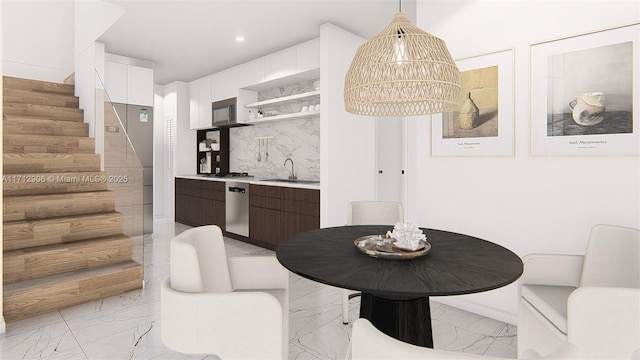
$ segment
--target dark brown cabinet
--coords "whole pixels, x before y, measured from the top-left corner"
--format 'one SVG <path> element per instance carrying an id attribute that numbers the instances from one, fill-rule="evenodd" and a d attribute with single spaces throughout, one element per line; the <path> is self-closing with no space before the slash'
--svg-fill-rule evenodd
<path id="1" fill-rule="evenodd" d="M 297 233 L 319 228 L 320 224 L 320 197 L 319 190 L 294 188 L 283 188 L 282 219 L 282 223 L 283 231 L 282 236 L 283 240 Z"/>
<path id="2" fill-rule="evenodd" d="M 219 225 L 224 231 L 225 221 L 225 183 L 223 182 L 180 178 L 175 178 L 175 221 L 191 226 L 214 225 Z"/>
<path id="3" fill-rule="evenodd" d="M 249 193 L 249 238 L 227 235 L 256 245 L 275 250 L 279 243 L 297 233 L 320 228 L 320 190 L 250 184 Z M 220 226 L 225 231 L 225 182 L 221 181 L 175 178 L 175 221 L 192 226 L 198 226 L 214 224 Z"/>
<path id="4" fill-rule="evenodd" d="M 319 228 L 320 203 L 319 190 L 271 186 L 257 185 L 252 184 L 250 188 L 250 199 L 249 203 L 250 213 L 249 235 L 251 239 L 270 249 L 275 249 L 279 243 L 296 233 Z"/>
<path id="5" fill-rule="evenodd" d="M 282 205 L 282 187 L 255 185 L 251 184 L 249 192 L 249 237 L 261 245 L 273 250 L 282 239 L 282 217 L 281 213 Z"/>
<path id="6" fill-rule="evenodd" d="M 196 152 L 197 155 L 196 174 L 204 174 L 229 173 L 229 128 L 214 128 L 208 129 L 198 130 L 196 134 Z M 219 145 L 220 149 L 219 151 L 203 150 L 200 149 L 200 143 L 207 139 L 207 134 L 214 131 L 219 133 Z M 200 169 L 200 163 L 206 163 L 207 157 L 208 156 L 211 163 L 210 167 L 210 171 L 204 172 Z"/>

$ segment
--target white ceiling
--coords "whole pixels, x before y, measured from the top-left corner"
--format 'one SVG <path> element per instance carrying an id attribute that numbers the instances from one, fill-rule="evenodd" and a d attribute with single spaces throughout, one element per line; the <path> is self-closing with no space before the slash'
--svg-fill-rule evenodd
<path id="1" fill-rule="evenodd" d="M 189 81 L 302 42 L 318 37 L 321 23 L 330 23 L 368 39 L 388 25 L 399 8 L 400 0 L 175 0 L 106 0 L 127 9 L 125 15 L 97 40 L 104 43 L 106 52 L 113 54 L 154 62 L 155 83 L 163 85 L 175 81 Z M 402 11 L 415 23 L 416 0 L 403 0 Z M 245 41 L 239 44 L 235 39 L 238 35 L 244 37 Z"/>

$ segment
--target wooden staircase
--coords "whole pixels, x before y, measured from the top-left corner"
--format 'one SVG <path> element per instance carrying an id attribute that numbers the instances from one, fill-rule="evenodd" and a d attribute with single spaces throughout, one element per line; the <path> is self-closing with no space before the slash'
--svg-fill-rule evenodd
<path id="1" fill-rule="evenodd" d="M 123 234 L 123 215 L 115 210 L 115 197 L 113 192 L 107 190 L 106 173 L 102 171 L 100 155 L 94 153 L 94 140 L 88 137 L 88 125 L 83 122 L 83 112 L 79 109 L 72 85 L 3 77 L 3 242 L 4 316 L 6 321 L 13 321 L 141 288 L 144 268 L 132 258 L 132 238 Z"/>

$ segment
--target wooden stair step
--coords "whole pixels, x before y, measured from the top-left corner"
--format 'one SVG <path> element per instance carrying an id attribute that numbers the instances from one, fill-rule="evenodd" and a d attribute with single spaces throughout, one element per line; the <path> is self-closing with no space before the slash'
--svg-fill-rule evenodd
<path id="1" fill-rule="evenodd" d="M 54 93 L 50 93 L 38 91 L 9 88 L 3 88 L 3 101 L 10 103 L 18 103 L 40 105 L 44 105 L 60 107 L 68 107 L 78 109 L 79 107 L 79 99 L 75 96 L 66 94 Z"/>
<path id="2" fill-rule="evenodd" d="M 59 244 L 121 234 L 123 227 L 123 215 L 117 212 L 70 216 L 55 218 L 7 222 L 3 223 L 3 250 L 7 251 L 48 245 Z"/>
<path id="3" fill-rule="evenodd" d="M 16 174 L 12 175 L 8 174 L 3 175 L 3 195 L 5 196 L 48 194 L 99 191 L 107 190 L 108 184 L 107 182 L 108 176 L 106 172 L 68 172 L 66 173 L 42 173 Z"/>
<path id="4" fill-rule="evenodd" d="M 93 154 L 95 151 L 95 139 L 87 137 L 69 136 L 43 135 L 5 134 L 3 136 L 3 153 L 76 153 Z"/>
<path id="5" fill-rule="evenodd" d="M 26 154 L 15 153 L 5 154 L 3 156 L 3 170 L 4 174 L 44 173 L 50 173 L 92 171 L 100 171 L 101 167 L 101 159 L 100 154 L 60 154 L 38 153 L 24 153 Z"/>
<path id="6" fill-rule="evenodd" d="M 83 269 L 132 260 L 132 239 L 125 235 L 113 236 L 64 244 L 52 245 L 4 252 L 3 263 L 3 278 L 4 284 L 12 283 Z"/>
<path id="7" fill-rule="evenodd" d="M 3 89 L 9 88 L 44 92 L 49 93 L 56 93 L 61 94 L 74 95 L 75 90 L 74 85 L 70 85 L 61 83 L 50 82 L 5 76 L 3 76 Z"/>
<path id="8" fill-rule="evenodd" d="M 86 123 L 80 122 L 60 121 L 20 116 L 13 116 L 5 114 L 3 124 L 3 134 L 46 135 L 72 136 L 77 137 L 88 137 L 89 125 Z"/>
<path id="9" fill-rule="evenodd" d="M 35 316 L 48 312 L 123 293 L 141 288 L 143 279 L 143 266 L 133 260 L 126 262 L 86 269 L 5 285 L 4 290 L 3 303 L 4 317 L 6 321 L 14 321 Z"/>
<path id="10" fill-rule="evenodd" d="M 16 115 L 34 117 L 40 117 L 46 119 L 65 121 L 71 121 L 80 122 L 84 121 L 83 114 L 83 110 L 76 108 L 31 104 L 15 103 L 4 101 L 3 104 L 3 114 L 10 115 Z"/>
<path id="11" fill-rule="evenodd" d="M 3 206 L 3 222 L 14 221 L 29 220 L 97 213 L 110 212 L 115 211 L 115 193 L 108 191 L 99 191 L 95 192 L 87 192 L 55 194 L 10 196 L 4 197 Z"/>

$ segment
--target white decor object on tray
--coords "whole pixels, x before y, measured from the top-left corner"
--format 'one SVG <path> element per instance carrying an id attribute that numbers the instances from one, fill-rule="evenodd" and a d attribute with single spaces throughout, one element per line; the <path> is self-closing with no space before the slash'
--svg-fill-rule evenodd
<path id="1" fill-rule="evenodd" d="M 424 242 L 426 241 L 426 235 L 422 232 L 417 225 L 409 222 L 403 223 L 402 221 L 395 224 L 392 232 L 388 231 L 386 236 L 396 239 L 394 246 L 403 249 L 414 251 L 424 246 Z"/>

